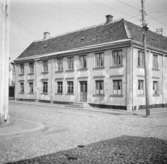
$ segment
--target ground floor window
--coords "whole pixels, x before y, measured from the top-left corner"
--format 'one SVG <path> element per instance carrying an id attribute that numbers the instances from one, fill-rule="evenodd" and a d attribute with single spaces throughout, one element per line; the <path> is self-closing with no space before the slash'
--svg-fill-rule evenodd
<path id="1" fill-rule="evenodd" d="M 24 92 L 24 82 L 20 82 L 20 93 L 23 94 Z"/>
<path id="2" fill-rule="evenodd" d="M 63 82 L 62 81 L 58 81 L 57 84 L 57 94 L 62 94 L 63 92 Z"/>
<path id="3" fill-rule="evenodd" d="M 138 80 L 138 94 L 140 95 L 144 95 L 144 80 Z"/>
<path id="4" fill-rule="evenodd" d="M 153 95 L 159 95 L 159 85 L 158 81 L 153 81 Z"/>
<path id="5" fill-rule="evenodd" d="M 104 80 L 96 80 L 95 83 L 96 87 L 95 94 L 98 95 L 104 95 Z"/>
<path id="6" fill-rule="evenodd" d="M 122 95 L 122 80 L 113 80 L 113 95 Z"/>
<path id="7" fill-rule="evenodd" d="M 74 85 L 73 81 L 67 81 L 67 94 L 73 94 L 74 92 Z"/>
<path id="8" fill-rule="evenodd" d="M 33 81 L 30 81 L 29 84 L 29 93 L 32 94 L 34 93 Z"/>
<path id="9" fill-rule="evenodd" d="M 48 94 L 48 81 L 43 81 L 43 94 Z"/>

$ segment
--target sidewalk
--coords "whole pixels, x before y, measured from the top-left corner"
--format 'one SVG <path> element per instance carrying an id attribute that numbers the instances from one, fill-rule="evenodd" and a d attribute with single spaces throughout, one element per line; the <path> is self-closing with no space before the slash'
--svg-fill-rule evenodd
<path id="1" fill-rule="evenodd" d="M 117 109 L 106 108 L 102 108 L 92 107 L 91 106 L 87 107 L 81 107 L 83 108 L 77 107 L 79 108 L 75 107 L 72 107 L 72 105 L 60 104 L 55 104 L 40 102 L 33 102 L 21 101 L 17 101 L 11 100 L 10 102 L 12 103 L 27 104 L 40 106 L 57 107 L 62 110 L 64 109 L 64 110 L 68 109 L 69 110 L 77 111 L 79 110 L 83 112 L 97 112 L 105 114 L 120 115 L 136 115 L 136 116 L 138 115 L 144 117 L 145 117 L 145 109 L 138 110 L 134 111 L 129 111 Z M 167 112 L 167 108 L 153 108 L 151 109 L 150 110 L 151 116 L 156 114 L 159 113 Z"/>

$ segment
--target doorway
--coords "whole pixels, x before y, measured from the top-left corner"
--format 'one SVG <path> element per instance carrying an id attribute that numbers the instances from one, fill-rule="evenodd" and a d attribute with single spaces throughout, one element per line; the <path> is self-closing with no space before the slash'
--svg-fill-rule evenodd
<path id="1" fill-rule="evenodd" d="M 80 81 L 80 101 L 82 102 L 86 102 L 87 100 L 87 81 Z"/>

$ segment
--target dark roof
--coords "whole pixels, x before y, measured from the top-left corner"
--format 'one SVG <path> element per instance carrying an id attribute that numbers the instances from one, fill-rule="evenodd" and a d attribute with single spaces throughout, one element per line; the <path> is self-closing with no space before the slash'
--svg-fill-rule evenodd
<path id="1" fill-rule="evenodd" d="M 40 55 L 50 53 L 57 52 L 74 49 L 75 48 L 79 48 L 85 46 L 99 44 L 113 41 L 117 41 L 123 39 L 127 39 L 129 38 L 137 41 L 142 42 L 142 31 L 141 27 L 134 24 L 123 19 L 119 21 L 107 24 L 101 25 L 87 29 L 82 30 L 70 33 L 56 37 L 45 40 L 44 40 L 33 42 L 28 46 L 18 58 L 21 58 L 36 55 Z M 154 32 L 148 31 L 147 38 L 149 46 L 150 45 L 160 49 L 167 50 L 167 38 Z"/>

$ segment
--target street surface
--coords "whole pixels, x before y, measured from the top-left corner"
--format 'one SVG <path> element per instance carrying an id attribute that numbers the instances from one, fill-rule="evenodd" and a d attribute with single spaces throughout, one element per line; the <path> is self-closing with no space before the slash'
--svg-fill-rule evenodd
<path id="1" fill-rule="evenodd" d="M 0 163 L 11 161 L 15 161 L 27 158 L 30 158 L 42 155 L 47 154 L 53 153 L 58 151 L 76 147 L 78 145 L 83 145 L 99 141 L 113 138 L 124 135 L 131 136 L 156 137 L 162 139 L 167 139 L 167 109 L 158 109 L 151 111 L 152 113 L 151 117 L 147 118 L 143 117 L 141 112 L 138 114 L 126 114 L 126 112 L 115 112 L 111 110 L 103 110 L 107 112 L 98 112 L 81 109 L 74 109 L 66 107 L 62 105 L 52 105 L 42 104 L 35 105 L 32 103 L 17 103 L 11 102 L 9 106 L 10 108 L 10 112 L 11 122 L 6 129 L 4 127 L 0 128 Z"/>

